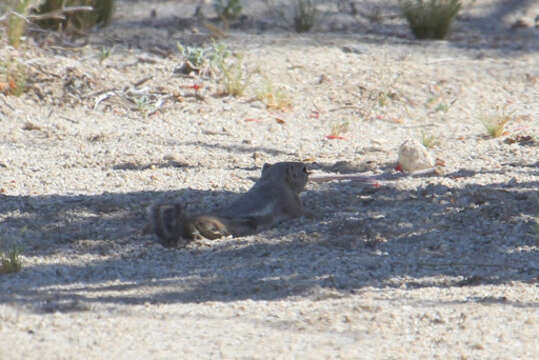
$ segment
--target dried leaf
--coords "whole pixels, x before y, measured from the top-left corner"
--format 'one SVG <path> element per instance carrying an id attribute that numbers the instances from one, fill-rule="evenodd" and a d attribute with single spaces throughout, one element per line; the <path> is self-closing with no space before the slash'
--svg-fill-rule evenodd
<path id="1" fill-rule="evenodd" d="M 320 116 L 320 112 L 318 111 L 311 111 L 310 115 L 309 113 L 309 118 L 318 119 Z"/>
<path id="2" fill-rule="evenodd" d="M 336 139 L 339 140 L 345 140 L 345 138 L 341 136 L 332 134 L 328 135 L 327 134 L 326 138 L 332 140 Z"/>
<path id="3" fill-rule="evenodd" d="M 444 160 L 437 158 L 436 158 L 435 162 L 435 166 L 438 166 L 445 167 L 445 165 L 446 165 Z"/>

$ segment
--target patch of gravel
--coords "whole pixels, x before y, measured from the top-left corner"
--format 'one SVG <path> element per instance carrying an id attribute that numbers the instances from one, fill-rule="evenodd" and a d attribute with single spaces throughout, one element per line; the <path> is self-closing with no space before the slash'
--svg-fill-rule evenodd
<path id="1" fill-rule="evenodd" d="M 13 244 L 22 246 L 22 271 L 0 276 L 0 358 L 154 358 L 289 358 L 537 358 L 539 171 L 538 29 L 533 27 L 509 30 L 518 17 L 530 22 L 539 10 L 535 4 L 505 9 L 492 0 L 464 10 L 449 41 L 413 41 L 403 20 L 388 16 L 380 25 L 336 13 L 325 19 L 318 31 L 301 36 L 279 29 L 267 30 L 263 7 L 247 4 L 248 21 L 233 28 L 221 42 L 242 53 L 248 70 L 258 70 L 287 91 L 294 107 L 285 113 L 270 110 L 254 96 L 264 79 L 255 75 L 244 97 L 217 96 L 219 85 L 215 79 L 183 77 L 174 70 L 183 62 L 175 43 L 210 46 L 209 34 L 201 21 L 190 17 L 197 2 L 164 1 L 148 6 L 120 1 L 114 24 L 66 47 L 66 39 L 54 36 L 32 38 L 24 56 L 1 43 L 0 58 L 19 56 L 29 67 L 28 91 L 22 97 L 0 96 L 0 245 L 6 250 Z M 146 231 L 145 207 L 156 201 L 182 200 L 192 212 L 215 207 L 249 188 L 258 177 L 264 162 L 305 160 L 315 173 L 379 175 L 381 187 L 354 182 L 310 183 L 302 198 L 313 214 L 256 235 L 190 243 L 186 249 L 165 249 Z M 407 139 L 421 140 L 423 134 L 435 136 L 439 143 L 428 151 L 445 165 L 439 175 L 407 176 L 394 170 L 400 145 Z M 499 113 L 505 105 L 512 117 L 502 138 L 488 138 L 479 116 Z M 484 20 L 498 13 L 504 16 L 486 32 Z M 111 55 L 100 63 L 99 48 L 111 48 Z M 338 128 L 343 140 L 326 138 Z M 382 14 L 396 13 L 391 1 Z M 203 85 L 197 95 L 191 85 Z M 159 16 L 149 18 L 152 6 Z M 208 3 L 203 9 L 212 16 Z"/>

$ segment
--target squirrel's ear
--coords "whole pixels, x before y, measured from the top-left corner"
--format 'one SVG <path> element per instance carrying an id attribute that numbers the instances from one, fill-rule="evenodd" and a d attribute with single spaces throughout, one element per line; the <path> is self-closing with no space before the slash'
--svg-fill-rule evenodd
<path id="1" fill-rule="evenodd" d="M 264 175 L 264 174 L 272 165 L 268 163 L 265 163 L 263 166 L 262 171 L 262 175 Z"/>

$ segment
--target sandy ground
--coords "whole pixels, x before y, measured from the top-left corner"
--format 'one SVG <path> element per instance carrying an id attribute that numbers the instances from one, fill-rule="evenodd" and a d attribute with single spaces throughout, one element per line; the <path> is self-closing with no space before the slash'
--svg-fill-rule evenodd
<path id="1" fill-rule="evenodd" d="M 225 96 L 217 76 L 186 76 L 177 69 L 185 62 L 175 45 L 211 47 L 211 35 L 203 23 L 213 16 L 210 4 L 203 4 L 204 19 L 192 18 L 197 2 L 158 1 L 148 2 L 120 1 L 113 24 L 82 39 L 43 33 L 30 37 L 24 52 L 7 48 L 3 35 L 0 57 L 23 64 L 28 74 L 27 91 L 20 97 L 0 95 L 0 244 L 6 252 L 13 246 L 22 247 L 22 271 L 0 276 L 0 359 L 204 358 L 399 359 L 530 359 L 539 357 L 538 327 L 539 107 L 539 33 L 533 22 L 539 8 L 532 0 L 501 6 L 498 1 L 480 1 L 463 9 L 447 41 L 414 41 L 392 2 L 357 2 L 360 13 L 354 17 L 330 7 L 314 32 L 299 35 L 279 25 L 258 1 L 245 7 L 247 17 L 233 24 L 220 43 L 243 55 L 244 72 L 252 75 L 242 97 Z M 315 216 L 298 219 L 253 236 L 196 242 L 183 249 L 166 249 L 145 231 L 145 207 L 156 201 L 181 200 L 193 211 L 211 208 L 228 201 L 252 186 L 265 162 L 304 160 L 315 173 L 379 175 L 381 187 L 345 181 L 309 185 L 301 198 Z M 407 139 L 422 139 L 430 135 L 438 141 L 429 151 L 444 165 L 440 175 L 407 176 L 394 170 L 399 145 Z M 500 138 L 488 137 L 480 118 L 505 113 L 511 118 Z M 291 105 L 275 110 L 255 97 L 270 85 Z M 370 22 L 366 16 L 382 3 L 380 22 Z M 510 29 L 519 18 L 531 26 Z"/>

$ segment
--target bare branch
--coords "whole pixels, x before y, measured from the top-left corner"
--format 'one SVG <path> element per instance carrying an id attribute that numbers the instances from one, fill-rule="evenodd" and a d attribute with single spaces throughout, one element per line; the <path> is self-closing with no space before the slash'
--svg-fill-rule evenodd
<path id="1" fill-rule="evenodd" d="M 64 7 L 60 9 L 53 10 L 47 13 L 36 15 L 27 15 L 26 18 L 32 20 L 58 19 L 62 20 L 65 19 L 64 13 L 83 11 L 92 11 L 94 7 L 90 6 L 72 6 L 70 7 Z"/>

